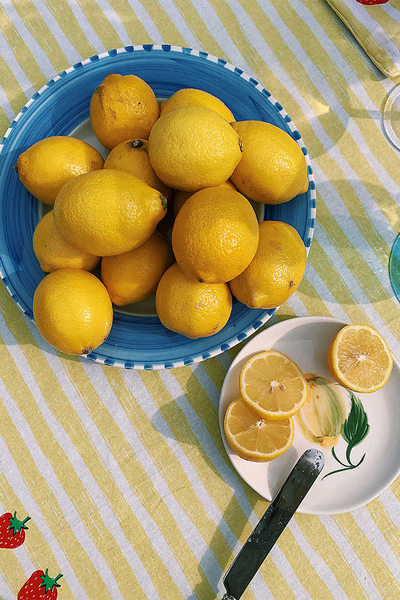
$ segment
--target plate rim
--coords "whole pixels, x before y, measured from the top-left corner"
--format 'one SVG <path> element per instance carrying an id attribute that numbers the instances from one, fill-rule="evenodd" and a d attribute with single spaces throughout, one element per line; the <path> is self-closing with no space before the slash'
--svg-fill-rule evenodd
<path id="1" fill-rule="evenodd" d="M 315 178 L 309 155 L 301 136 L 293 121 L 283 107 L 262 84 L 239 68 L 224 60 L 206 52 L 187 47 L 164 44 L 143 44 L 126 46 L 96 54 L 72 65 L 52 78 L 31 96 L 10 124 L 0 142 L 0 162 L 2 153 L 13 136 L 13 130 L 17 128 L 19 119 L 40 97 L 47 90 L 57 82 L 75 71 L 103 59 L 109 59 L 123 53 L 132 55 L 136 52 L 160 52 L 167 53 L 176 52 L 195 57 L 211 62 L 234 73 L 242 78 L 260 92 L 263 96 L 281 116 L 290 130 L 293 138 L 301 148 L 306 160 L 307 170 L 310 211 L 307 217 L 307 228 L 305 236 L 305 247 L 308 255 L 313 238 L 315 228 L 316 210 L 316 191 Z M 86 356 L 87 359 L 102 364 L 124 368 L 134 368 L 138 370 L 154 370 L 169 369 L 201 362 L 209 358 L 214 357 L 233 347 L 251 335 L 271 318 L 277 309 L 264 312 L 256 317 L 252 323 L 227 340 L 205 352 L 190 354 L 183 360 L 164 360 L 154 363 L 150 361 L 141 362 L 127 358 L 123 360 L 99 356 L 96 351 Z M 30 310 L 25 307 L 17 292 L 12 290 L 7 283 L 7 273 L 2 263 L 0 255 L 0 276 L 9 294 L 22 312 L 34 322 L 33 316 Z"/>
<path id="2" fill-rule="evenodd" d="M 219 398 L 218 413 L 220 431 L 223 444 L 232 467 L 239 478 L 262 498 L 268 501 L 272 501 L 272 498 L 268 498 L 256 490 L 254 488 L 248 480 L 239 473 L 231 458 L 235 454 L 231 449 L 226 440 L 223 425 L 223 417 L 226 411 L 222 414 L 221 398 L 228 383 L 228 376 L 230 372 L 244 356 L 246 347 L 250 341 L 250 339 L 240 351 L 232 362 L 227 372 L 222 385 Z M 296 512 L 300 514 L 304 514 L 318 516 L 336 515 L 348 513 L 363 507 L 377 498 L 393 484 L 400 474 L 400 459 L 397 468 L 391 477 L 389 482 L 379 489 L 378 493 L 371 493 L 365 502 L 352 504 L 339 511 L 321 511 L 317 512 L 305 509 L 301 505 Z M 296 327 L 306 323 L 329 322 L 336 323 L 345 326 L 352 323 L 334 317 L 318 316 L 309 315 L 301 317 L 292 317 L 275 323 L 253 337 L 251 341 L 254 341 L 259 336 L 283 326 L 289 322 L 293 321 L 295 323 L 289 329 L 289 331 Z M 400 376 L 400 363 L 391 351 L 394 365 L 397 369 Z"/>

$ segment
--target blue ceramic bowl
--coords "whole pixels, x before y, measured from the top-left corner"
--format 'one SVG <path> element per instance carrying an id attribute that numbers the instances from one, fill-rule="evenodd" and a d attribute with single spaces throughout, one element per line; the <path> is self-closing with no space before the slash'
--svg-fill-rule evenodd
<path id="1" fill-rule="evenodd" d="M 134 74 L 145 80 L 153 89 L 157 97 L 165 99 L 181 88 L 190 87 L 202 89 L 220 98 L 231 110 L 237 120 L 262 120 L 272 123 L 290 134 L 302 148 L 308 165 L 309 191 L 279 206 L 265 206 L 264 219 L 285 221 L 297 229 L 308 251 L 312 241 L 316 209 L 315 183 L 308 155 L 299 133 L 283 108 L 261 84 L 230 64 L 206 53 L 182 47 L 143 45 L 112 50 L 74 65 L 50 81 L 29 100 L 7 130 L 0 145 L 0 274 L 7 289 L 21 310 L 33 320 L 32 304 L 34 292 L 43 275 L 32 249 L 32 236 L 40 214 L 40 204 L 21 184 L 13 167 L 20 153 L 39 140 L 54 135 L 68 135 L 88 119 L 90 98 L 94 90 L 108 73 Z M 171 368 L 203 360 L 227 350 L 253 333 L 270 318 L 274 310 L 253 310 L 234 300 L 231 317 L 222 331 L 212 337 L 193 340 L 167 330 L 155 316 L 137 316 L 115 311 L 113 328 L 106 342 L 89 355 L 88 359 L 103 363 L 127 368 L 148 369 Z"/>

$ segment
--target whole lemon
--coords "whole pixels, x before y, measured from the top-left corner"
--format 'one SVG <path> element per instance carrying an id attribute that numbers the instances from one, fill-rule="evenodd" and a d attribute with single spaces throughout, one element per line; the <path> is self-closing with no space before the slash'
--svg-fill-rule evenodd
<path id="1" fill-rule="evenodd" d="M 174 257 L 171 247 L 159 232 L 155 232 L 143 245 L 126 253 L 115 256 L 110 256 L 102 258 L 101 273 L 102 280 L 108 291 L 111 299 L 114 304 L 121 306 L 142 301 L 153 295 L 163 274 L 174 261 Z"/>
<path id="2" fill-rule="evenodd" d="M 183 205 L 188 199 L 190 197 L 195 193 L 193 192 L 188 192 L 176 190 L 173 198 L 174 204 L 174 216 L 176 216 Z M 236 191 L 235 187 L 229 180 L 216 187 L 225 187 Z"/>
<path id="3" fill-rule="evenodd" d="M 33 302 L 33 311 L 35 322 L 40 333 L 46 341 L 59 351 L 76 355 L 88 354 L 105 341 L 109 334 L 113 319 L 113 313 L 111 301 L 105 286 L 92 274 L 80 269 L 64 268 L 53 272 L 46 276 L 39 284 L 35 292 Z"/>
<path id="4" fill-rule="evenodd" d="M 15 168 L 21 181 L 31 194 L 41 201 L 49 205 L 53 205 L 56 197 L 62 186 L 76 176 L 95 170 L 102 169 L 104 160 L 98 151 L 84 141 L 67 136 L 54 136 L 38 141 L 19 156 Z"/>
<path id="5" fill-rule="evenodd" d="M 90 271 L 95 268 L 100 261 L 100 257 L 85 253 L 73 246 L 62 237 L 55 226 L 53 210 L 49 211 L 51 212 L 46 213 L 36 226 L 33 237 L 33 250 L 40 264 L 41 269 L 46 272 L 51 272 L 61 268 L 68 267 L 82 269 Z"/>
<path id="6" fill-rule="evenodd" d="M 194 192 L 207 187 L 218 186 L 229 178 L 241 158 L 241 143 L 238 135 L 225 119 L 209 108 L 194 106 L 187 106 L 167 112 L 156 122 L 150 134 L 149 141 L 149 155 L 151 163 L 159 178 L 169 186 L 181 190 Z"/>
<path id="7" fill-rule="evenodd" d="M 154 170 L 151 165 L 148 154 L 148 141 L 137 139 L 123 142 L 111 150 L 104 164 L 104 169 L 115 169 L 128 172 L 140 178 L 151 187 L 158 190 L 165 198 L 169 199 L 172 194 L 172 190 L 158 178 Z"/>
<path id="8" fill-rule="evenodd" d="M 108 74 L 93 93 L 90 104 L 90 118 L 92 129 L 100 143 L 110 150 L 125 140 L 134 139 L 148 139 L 152 126 L 159 116 L 159 106 L 153 91 L 149 85 L 139 77 L 131 74 L 123 76 L 118 74 Z"/>
<path id="9" fill-rule="evenodd" d="M 229 283 L 231 291 L 238 300 L 251 308 L 271 309 L 280 306 L 296 291 L 304 274 L 307 256 L 305 247 L 297 231 L 290 225 L 283 222 L 273 221 L 264 221 L 259 224 L 259 243 L 256 255 L 245 271 Z"/>
<path id="10" fill-rule="evenodd" d="M 160 107 L 161 111 L 160 112 L 161 116 L 172 110 L 186 106 L 202 106 L 213 110 L 229 122 L 235 121 L 235 118 L 230 110 L 220 99 L 209 93 L 202 90 L 190 88 L 186 88 L 177 91 L 168 99 L 162 102 Z"/>
<path id="11" fill-rule="evenodd" d="M 252 260 L 257 250 L 259 235 L 258 221 L 252 206 L 246 198 L 237 192 L 223 187 L 216 187 L 202 190 L 190 197 L 182 207 L 177 216 L 172 230 L 172 246 L 177 261 L 184 273 L 200 282 L 213 283 L 223 283 L 229 281 L 245 270 Z"/>
<path id="12" fill-rule="evenodd" d="M 54 207 L 54 217 L 56 226 L 61 235 L 73 245 L 85 252 L 101 256 L 121 254 L 139 246 L 149 238 L 166 212 L 167 201 L 161 194 L 133 175 L 123 171 L 108 169 L 86 174 L 78 177 L 66 184 L 58 194 Z"/>
<path id="13" fill-rule="evenodd" d="M 306 192 L 308 188 L 307 167 L 304 155 L 300 147 L 291 136 L 279 128 L 271 124 L 259 121 L 243 121 L 234 123 L 231 126 L 237 131 L 243 143 L 243 157 L 231 177 L 232 181 L 239 191 L 251 199 L 261 203 L 270 204 L 279 204 L 290 200 L 297 195 Z"/>
<path id="14" fill-rule="evenodd" d="M 200 283 L 186 276 L 176 262 L 163 275 L 157 288 L 156 295 L 156 308 L 160 321 L 166 328 L 193 339 L 214 335 L 224 327 L 228 320 L 232 309 L 232 299 L 228 284 L 210 284 Z"/>

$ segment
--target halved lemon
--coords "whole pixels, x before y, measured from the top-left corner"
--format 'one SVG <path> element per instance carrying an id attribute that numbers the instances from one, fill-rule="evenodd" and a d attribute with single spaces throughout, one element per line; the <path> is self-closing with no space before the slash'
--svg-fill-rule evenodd
<path id="1" fill-rule="evenodd" d="M 339 331 L 332 341 L 328 350 L 327 359 L 329 369 L 335 380 L 343 386 L 357 392 L 364 393 L 372 393 L 382 388 L 388 380 L 393 366 L 393 360 L 392 355 L 385 340 L 375 328 L 367 325 L 347 325 Z"/>
<path id="2" fill-rule="evenodd" d="M 285 355 L 277 351 L 265 351 L 251 357 L 242 368 L 239 381 L 241 395 L 250 410 L 264 419 L 275 420 L 287 419 L 300 410 L 306 400 L 308 392 L 308 386 L 303 374 L 295 362 Z"/>
<path id="3" fill-rule="evenodd" d="M 247 405 L 243 401 L 241 397 L 230 403 L 226 412 L 224 422 L 224 430 L 227 441 L 231 448 L 243 459 L 258 462 L 265 462 L 273 460 L 283 454 L 292 445 L 294 434 L 294 427 L 292 419 L 270 421 L 257 416 L 248 409 Z"/>

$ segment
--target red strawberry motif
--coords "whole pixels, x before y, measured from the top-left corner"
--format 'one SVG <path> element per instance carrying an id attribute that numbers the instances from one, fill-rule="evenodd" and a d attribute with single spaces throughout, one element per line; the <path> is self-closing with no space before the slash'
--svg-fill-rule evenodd
<path id="1" fill-rule="evenodd" d="M 371 5 L 375 5 L 384 4 L 388 2 L 390 0 L 356 0 L 357 2 L 361 4 L 370 6 Z"/>
<path id="2" fill-rule="evenodd" d="M 58 579 L 62 577 L 62 574 L 57 575 L 57 577 L 53 579 L 48 576 L 48 568 L 45 573 L 41 570 L 35 571 L 22 587 L 18 593 L 17 600 L 57 600 L 57 588 L 61 586 L 57 582 Z"/>
<path id="3" fill-rule="evenodd" d="M 0 548 L 14 549 L 22 545 L 25 539 L 25 531 L 29 528 L 25 525 L 29 519 L 30 520 L 29 516 L 22 521 L 18 520 L 16 516 L 16 511 L 14 514 L 8 513 L 3 514 L 0 518 Z"/>

